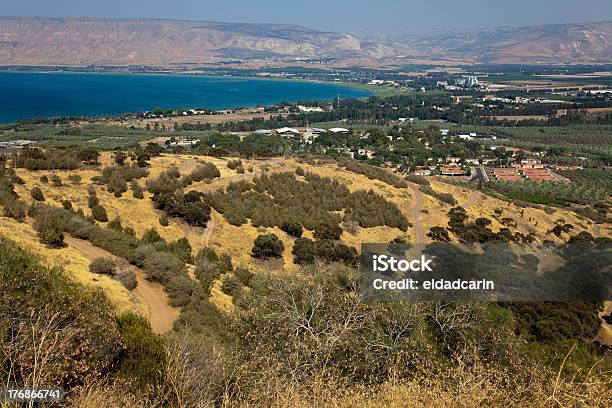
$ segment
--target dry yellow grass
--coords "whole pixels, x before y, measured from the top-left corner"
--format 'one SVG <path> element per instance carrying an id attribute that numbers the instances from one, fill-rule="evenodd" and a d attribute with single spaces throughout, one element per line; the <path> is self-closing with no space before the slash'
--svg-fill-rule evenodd
<path id="1" fill-rule="evenodd" d="M 341 235 L 344 242 L 359 249 L 362 243 L 388 242 L 398 237 L 413 242 L 430 240 L 426 235 L 431 227 L 448 225 L 448 211 L 452 207 L 418 191 L 418 186 L 412 184 L 410 188 L 399 189 L 378 180 L 370 180 L 365 176 L 348 171 L 333 164 L 315 165 L 300 163 L 292 158 L 260 160 L 242 160 L 244 169 L 251 167 L 255 170 L 241 175 L 227 167 L 228 158 L 199 157 L 191 155 L 163 155 L 152 159 L 148 177 L 139 181 L 143 186 L 147 179 L 153 179 L 174 164 L 182 174 L 187 174 L 204 161 L 214 163 L 219 169 L 222 176 L 209 183 L 199 182 L 187 188 L 205 192 L 223 188 L 232 181 L 249 180 L 265 172 L 294 172 L 298 166 L 309 172 L 341 181 L 352 191 L 370 189 L 396 204 L 413 226 L 405 232 L 391 227 L 360 228 L 353 234 L 346 231 Z M 222 215 L 213 210 L 209 228 L 192 227 L 178 219 L 170 219 L 169 225 L 164 227 L 159 224 L 160 211 L 155 209 L 148 193 L 140 200 L 133 198 L 130 190 L 119 199 L 107 192 L 105 187 L 97 185 L 96 190 L 101 203 L 107 211 L 109 219 L 119 217 L 124 227 L 132 227 L 140 237 L 148 228 L 154 227 L 168 242 L 186 236 L 196 253 L 203 246 L 213 247 L 217 252 L 231 254 L 234 264 L 248 267 L 254 271 L 273 270 L 291 273 L 296 267 L 292 261 L 293 239 L 278 228 L 256 228 L 249 224 L 238 227 L 228 223 Z M 558 209 L 551 215 L 540 209 L 522 208 L 476 191 L 430 178 L 432 188 L 438 192 L 450 192 L 467 211 L 471 218 L 486 217 L 492 220 L 492 230 L 497 231 L 503 227 L 495 218 L 495 208 L 503 209 L 502 217 L 512 218 L 518 224 L 516 230 L 523 233 L 536 232 L 540 241 L 546 239 L 561 240 L 548 232 L 559 218 L 575 226 L 572 234 L 587 230 L 597 236 L 612 236 L 609 226 L 596 226 L 567 210 Z M 92 177 L 100 174 L 100 170 L 91 169 L 74 171 L 40 171 L 34 172 L 18 169 L 18 175 L 25 181 L 25 185 L 15 185 L 15 191 L 28 203 L 32 202 L 30 191 L 35 185 L 42 190 L 49 205 L 61 206 L 61 200 L 70 200 L 75 208 L 81 208 L 88 214 L 87 189 Z M 80 281 L 102 287 L 120 308 L 138 307 L 119 283 L 108 278 L 93 276 L 87 271 L 88 261 L 72 249 L 53 250 L 53 257 L 49 249 L 39 248 L 41 253 L 57 260 Z M 264 233 L 275 233 L 285 244 L 282 262 L 266 263 L 254 259 L 249 255 L 255 237 Z M 37 241 L 31 227 L 2 218 L 0 233 L 34 246 Z M 220 281 L 213 286 L 212 299 L 220 309 L 228 311 L 232 300 L 220 291 Z M 57 187 L 40 181 L 40 176 L 56 174 L 63 180 L 63 186 Z M 100 157 L 103 165 L 112 165 L 112 154 L 107 152 Z M 83 179 L 79 185 L 72 184 L 68 179 L 69 174 L 78 174 Z M 304 237 L 312 237 L 312 231 L 305 231 Z M 417 197 L 421 204 L 417 208 Z"/>
<path id="2" fill-rule="evenodd" d="M 20 223 L 12 219 L 0 217 L 0 235 L 15 241 L 18 245 L 40 257 L 45 264 L 51 267 L 59 267 L 64 269 L 76 282 L 99 289 L 104 293 L 120 312 L 131 310 L 139 312 L 144 314 L 146 309 L 139 299 L 116 280 L 108 276 L 96 274 L 89 272 L 90 261 L 75 249 L 70 247 L 56 248 L 50 248 L 40 243 L 35 232 L 28 223 Z"/>

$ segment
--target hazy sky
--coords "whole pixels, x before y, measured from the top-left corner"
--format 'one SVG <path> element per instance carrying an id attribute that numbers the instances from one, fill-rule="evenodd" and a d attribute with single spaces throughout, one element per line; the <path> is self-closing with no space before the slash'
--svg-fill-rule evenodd
<path id="1" fill-rule="evenodd" d="M 360 32 L 376 30 L 410 29 L 457 27 L 484 27 L 506 25 L 514 26 L 553 23 L 612 20 L 612 0 L 296 0 L 219 0 L 215 1 L 197 0 L 0 0 L 0 16 L 67 16 L 162 18 L 233 22 L 293 23 L 317 29 L 333 31 Z"/>

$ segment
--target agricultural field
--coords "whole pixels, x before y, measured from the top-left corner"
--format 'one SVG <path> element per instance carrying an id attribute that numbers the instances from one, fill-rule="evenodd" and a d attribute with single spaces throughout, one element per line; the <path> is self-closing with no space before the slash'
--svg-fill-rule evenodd
<path id="1" fill-rule="evenodd" d="M 47 147 L 70 146 L 77 145 L 97 150 L 127 149 L 134 146 L 140 142 L 160 136 L 160 132 L 154 130 L 132 129 L 121 126 L 107 126 L 96 124 L 83 124 L 79 126 L 64 124 L 35 123 L 31 124 L 24 123 L 11 126 L 0 127 L 0 142 L 16 140 L 29 140 L 36 141 L 37 145 Z M 164 136 L 171 137 L 173 132 L 164 132 Z"/>
<path id="2" fill-rule="evenodd" d="M 519 140 L 547 144 L 554 144 L 561 145 L 565 144 L 580 145 L 591 145 L 609 147 L 612 143 L 612 125 L 567 125 L 569 126 L 515 127 L 496 128 L 500 133 L 512 136 Z"/>

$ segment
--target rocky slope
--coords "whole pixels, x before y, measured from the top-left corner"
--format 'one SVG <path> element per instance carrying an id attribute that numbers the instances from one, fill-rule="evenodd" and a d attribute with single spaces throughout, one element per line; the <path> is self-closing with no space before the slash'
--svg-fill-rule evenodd
<path id="1" fill-rule="evenodd" d="M 54 18 L 22 18 L 0 17 L 0 65 L 71 66 L 102 65 L 154 65 L 215 63 L 231 60 L 280 60 L 289 61 L 294 58 L 317 58 L 374 59 L 403 57 L 425 60 L 451 60 L 488 63 L 547 63 L 612 62 L 612 22 L 551 25 L 516 28 L 498 28 L 474 30 L 452 30 L 423 33 L 392 32 L 367 34 L 359 37 L 347 34 L 318 31 L 294 25 L 254 24 L 132 19 Z"/>

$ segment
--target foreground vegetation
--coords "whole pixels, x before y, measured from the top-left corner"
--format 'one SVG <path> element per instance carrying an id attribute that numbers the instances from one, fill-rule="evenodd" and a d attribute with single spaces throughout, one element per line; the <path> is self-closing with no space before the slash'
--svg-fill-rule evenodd
<path id="1" fill-rule="evenodd" d="M 223 320 L 227 329 L 216 332 L 214 336 L 184 324 L 163 338 L 152 333 L 145 320 L 133 315 L 115 316 L 104 297 L 68 281 L 61 270 L 50 270 L 10 241 L 0 240 L 2 347 L 0 367 L 7 384 L 65 386 L 67 406 L 127 407 L 154 406 L 369 406 L 382 403 L 391 406 L 437 406 L 459 401 L 465 406 L 541 406 L 553 400 L 562 405 L 603 407 L 609 404 L 610 359 L 594 346 L 571 341 L 524 344 L 511 313 L 492 304 L 467 303 L 366 303 L 359 294 L 359 277 L 355 270 L 337 265 L 314 265 L 292 276 L 259 275 L 249 279 L 250 290 L 242 295 L 235 315 L 210 317 Z M 209 250 L 198 255 L 204 260 L 216 258 Z"/>

